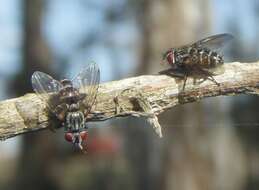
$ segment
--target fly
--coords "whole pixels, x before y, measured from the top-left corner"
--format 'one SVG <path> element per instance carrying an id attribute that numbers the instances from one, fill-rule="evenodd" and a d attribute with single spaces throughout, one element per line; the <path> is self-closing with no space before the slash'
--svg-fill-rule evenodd
<path id="1" fill-rule="evenodd" d="M 178 48 L 172 48 L 165 52 L 163 58 L 174 70 L 181 74 L 184 78 L 184 82 L 183 89 L 184 89 L 187 78 L 190 75 L 196 74 L 205 76 L 219 86 L 218 82 L 214 79 L 213 75 L 218 74 L 215 72 L 224 62 L 223 57 L 217 51 L 225 45 L 225 44 L 233 39 L 233 36 L 230 34 L 224 33 L 226 34 L 221 34 L 210 36 L 192 44 L 183 46 Z"/>
<path id="2" fill-rule="evenodd" d="M 57 118 L 61 122 L 65 132 L 65 139 L 72 144 L 78 148 L 83 149 L 82 143 L 86 141 L 87 137 L 87 129 L 86 120 L 87 116 L 90 112 L 93 105 L 96 99 L 97 94 L 100 80 L 100 73 L 98 65 L 94 63 L 89 63 L 86 67 L 82 69 L 80 73 L 72 80 L 66 79 L 59 81 L 54 79 L 49 75 L 38 71 L 34 72 L 31 78 L 32 85 L 33 89 L 40 99 L 44 101 L 49 109 Z"/>

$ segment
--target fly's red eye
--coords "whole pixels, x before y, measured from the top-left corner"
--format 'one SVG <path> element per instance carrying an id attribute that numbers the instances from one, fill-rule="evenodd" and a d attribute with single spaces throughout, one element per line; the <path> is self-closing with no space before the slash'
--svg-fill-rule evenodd
<path id="1" fill-rule="evenodd" d="M 87 131 L 82 131 L 81 133 L 80 131 L 80 136 L 83 141 L 87 139 L 88 134 Z"/>
<path id="2" fill-rule="evenodd" d="M 65 137 L 66 141 L 71 142 L 73 141 L 73 134 L 71 133 L 65 133 Z"/>
<path id="3" fill-rule="evenodd" d="M 169 64 L 174 64 L 175 60 L 174 59 L 174 53 L 173 52 L 169 52 L 166 57 Z"/>

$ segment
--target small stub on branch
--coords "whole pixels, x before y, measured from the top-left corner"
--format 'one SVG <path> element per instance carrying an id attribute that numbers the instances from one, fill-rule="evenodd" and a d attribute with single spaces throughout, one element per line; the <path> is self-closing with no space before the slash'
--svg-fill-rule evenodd
<path id="1" fill-rule="evenodd" d="M 130 88 L 132 89 L 126 89 L 121 92 L 120 95 L 115 96 L 114 100 L 115 106 L 115 110 L 116 114 L 121 114 L 126 115 L 124 114 L 129 114 L 136 117 L 141 117 L 146 118 L 147 122 L 152 126 L 155 131 L 155 132 L 160 138 L 163 137 L 162 133 L 161 126 L 158 121 L 158 119 L 154 112 L 153 111 L 152 107 L 147 98 L 145 98 L 143 94 L 139 90 L 135 88 Z M 133 107 L 138 107 L 139 110 L 134 112 L 132 111 L 129 112 L 125 110 L 119 102 L 119 96 L 128 91 L 135 91 L 135 96 L 130 98 L 131 103 L 136 105 Z"/>

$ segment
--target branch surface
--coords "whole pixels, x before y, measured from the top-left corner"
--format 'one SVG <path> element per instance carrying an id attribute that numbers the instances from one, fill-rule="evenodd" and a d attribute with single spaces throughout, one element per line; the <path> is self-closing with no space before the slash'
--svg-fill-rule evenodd
<path id="1" fill-rule="evenodd" d="M 213 77 L 221 85 L 219 86 L 209 80 L 196 83 L 194 78 L 189 77 L 184 91 L 182 91 L 183 80 L 181 79 L 165 75 L 146 75 L 124 79 L 123 80 L 108 82 L 100 85 L 98 96 L 92 112 L 87 119 L 89 121 L 101 121 L 116 117 L 133 116 L 146 117 L 148 121 L 152 124 L 157 133 L 161 136 L 161 129 L 156 116 L 168 109 L 170 109 L 179 104 L 183 104 L 198 101 L 204 98 L 225 95 L 252 94 L 259 95 L 259 62 L 251 63 L 244 63 L 234 62 L 224 64 L 225 73 Z M 34 94 L 30 93 L 18 98 L 6 100 L 0 102 L 0 138 L 2 140 L 24 133 L 40 130 L 56 124 L 56 119 L 49 116 L 49 112 L 46 108 L 44 103 Z"/>

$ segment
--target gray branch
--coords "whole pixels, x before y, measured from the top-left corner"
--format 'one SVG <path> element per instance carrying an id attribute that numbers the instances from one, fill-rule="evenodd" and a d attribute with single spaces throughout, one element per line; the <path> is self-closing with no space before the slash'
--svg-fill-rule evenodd
<path id="1" fill-rule="evenodd" d="M 183 80 L 178 78 L 165 75 L 146 75 L 105 83 L 100 85 L 98 96 L 92 113 L 88 115 L 87 121 L 103 121 L 111 118 L 118 117 L 135 116 L 145 118 L 153 127 L 158 135 L 162 137 L 161 129 L 156 116 L 168 109 L 170 109 L 179 104 L 183 104 L 198 101 L 204 98 L 225 95 L 251 94 L 255 95 L 259 95 L 259 62 L 251 63 L 244 63 L 234 62 L 224 64 L 225 73 L 214 77 L 216 81 L 221 85 L 218 86 L 210 80 L 197 79 L 189 77 L 186 84 L 184 92 L 182 90 Z M 55 117 L 52 117 L 45 104 L 34 94 L 27 94 L 21 97 L 7 100 L 0 102 L 0 138 L 3 140 L 20 134 L 58 126 L 59 124 Z"/>

